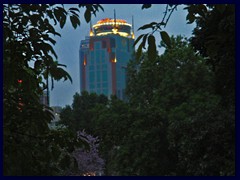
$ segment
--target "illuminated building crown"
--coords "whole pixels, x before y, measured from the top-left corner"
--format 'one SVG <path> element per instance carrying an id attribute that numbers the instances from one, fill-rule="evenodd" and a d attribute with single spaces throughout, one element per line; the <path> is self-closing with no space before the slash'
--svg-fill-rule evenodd
<path id="1" fill-rule="evenodd" d="M 101 20 L 100 20 L 94 25 L 93 26 L 93 35 L 98 36 L 102 36 L 110 34 L 116 34 L 125 37 L 132 38 L 132 25 L 127 23 L 128 22 L 122 19 L 114 19 L 106 18 Z"/>

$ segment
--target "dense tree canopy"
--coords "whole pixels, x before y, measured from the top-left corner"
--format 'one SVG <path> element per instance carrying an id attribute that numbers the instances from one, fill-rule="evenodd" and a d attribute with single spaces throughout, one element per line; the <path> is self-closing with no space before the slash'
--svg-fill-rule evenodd
<path id="1" fill-rule="evenodd" d="M 101 139 L 100 147 L 100 151 L 106 162 L 105 175 L 233 175 L 235 172 L 235 149 L 234 112 L 225 109 L 221 102 L 221 96 L 215 92 L 214 82 L 215 82 L 215 74 L 211 67 L 205 63 L 205 59 L 194 52 L 193 48 L 186 38 L 179 36 L 175 37 L 171 37 L 171 49 L 162 42 L 161 46 L 165 46 L 166 49 L 163 55 L 157 56 L 155 60 L 151 60 L 146 53 L 140 61 L 132 61 L 128 67 L 128 75 L 129 79 L 127 87 L 128 102 L 123 102 L 114 97 L 102 104 L 97 100 L 99 96 L 84 92 L 80 95 L 76 94 L 72 105 L 72 114 L 75 118 L 73 122 L 79 121 L 77 128 L 86 128 Z M 66 107 L 62 113 L 62 121 L 66 115 L 64 111 L 68 111 L 70 107 Z M 91 97 L 97 97 L 93 101 Z M 92 106 L 88 106 L 89 102 Z"/>
<path id="2" fill-rule="evenodd" d="M 74 28 L 80 25 L 80 10 L 85 9 L 84 18 L 88 23 L 93 15 L 103 7 L 99 5 L 80 4 L 76 7 L 66 9 L 64 5 L 46 4 L 9 4 L 3 6 L 3 24 L 4 34 L 3 38 L 4 52 L 3 64 L 4 68 L 3 102 L 4 108 L 4 175 L 82 175 L 91 171 L 104 171 L 104 175 L 235 175 L 235 43 L 235 5 L 208 5 L 196 4 L 186 5 L 188 23 L 196 22 L 196 27 L 190 40 L 180 36 L 170 36 L 163 29 L 167 24 L 178 5 L 172 4 L 167 5 L 161 22 L 153 22 L 143 25 L 139 30 L 150 29 L 149 33 L 140 35 L 135 41 L 135 45 L 141 42 L 136 52 L 136 58 L 131 61 L 127 68 L 128 79 L 126 91 L 128 98 L 125 103 L 114 96 L 110 98 L 93 93 L 83 92 L 74 94 L 72 106 L 68 105 L 63 109 L 59 123 L 62 128 L 50 130 L 47 124 L 54 118 L 50 108 L 39 103 L 39 97 L 45 89 L 49 88 L 49 76 L 53 84 L 54 80 L 71 80 L 69 74 L 63 69 L 64 65 L 59 63 L 53 47 L 55 43 L 54 36 L 61 36 L 55 30 L 55 25 L 63 28 L 68 18 Z M 162 39 L 160 47 L 165 49 L 163 54 L 159 56 L 156 49 L 155 32 L 159 32 Z M 143 4 L 142 9 L 151 8 L 151 4 Z"/>
<path id="3" fill-rule="evenodd" d="M 208 6 L 210 10 L 204 15 L 208 18 L 201 16 L 196 19 L 197 27 L 194 29 L 193 36 L 191 39 L 191 43 L 194 47 L 195 51 L 199 52 L 203 57 L 206 57 L 207 61 L 210 65 L 215 73 L 215 86 L 216 92 L 222 96 L 222 100 L 224 104 L 228 107 L 235 103 L 235 5 L 212 5 Z"/>
<path id="4" fill-rule="evenodd" d="M 77 8 L 64 9 L 64 5 L 48 4 L 3 4 L 3 67 L 3 98 L 4 114 L 3 118 L 4 134 L 4 175 L 60 175 L 66 173 L 71 167 L 71 157 L 66 155 L 73 151 L 61 147 L 71 145 L 73 135 L 69 134 L 67 130 L 62 131 L 50 131 L 47 124 L 52 120 L 53 116 L 49 107 L 44 106 L 39 102 L 39 98 L 43 91 L 49 88 L 48 77 L 51 77 L 52 85 L 54 80 L 71 80 L 70 76 L 62 67 L 57 60 L 57 56 L 53 47 L 55 43 L 54 36 L 61 36 L 55 30 L 55 26 L 59 25 L 62 29 L 69 17 L 74 28 L 80 25 L 79 17 L 81 8 L 85 8 L 84 18 L 89 22 L 93 13 L 95 16 L 97 11 L 102 8 L 100 5 L 95 5 L 79 4 Z M 57 137 L 66 137 L 62 141 Z M 58 154 L 57 158 L 54 154 Z M 60 154 L 55 151 L 56 149 Z"/>

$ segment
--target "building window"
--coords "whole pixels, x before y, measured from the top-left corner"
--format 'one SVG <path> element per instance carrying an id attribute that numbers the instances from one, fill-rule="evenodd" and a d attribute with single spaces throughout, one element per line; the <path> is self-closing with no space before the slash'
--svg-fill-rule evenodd
<path id="1" fill-rule="evenodd" d="M 106 41 L 102 41 L 102 48 L 106 48 Z"/>
<path id="2" fill-rule="evenodd" d="M 90 59 L 94 59 L 94 51 L 93 51 L 91 52 L 90 53 Z"/>
<path id="3" fill-rule="evenodd" d="M 97 82 L 100 82 L 101 80 L 101 75 L 100 71 L 97 71 Z"/>
<path id="4" fill-rule="evenodd" d="M 93 71 L 89 72 L 89 77 L 90 83 L 94 83 L 95 81 L 95 73 L 96 72 Z"/>
<path id="5" fill-rule="evenodd" d="M 105 62 L 106 62 L 106 58 L 105 53 L 106 52 L 102 51 L 101 56 L 102 61 Z"/>
<path id="6" fill-rule="evenodd" d="M 107 64 L 103 64 L 102 66 L 102 70 L 107 70 Z"/>
<path id="7" fill-rule="evenodd" d="M 97 65 L 96 67 L 99 72 L 101 69 L 101 65 Z M 98 62 L 97 64 L 99 64 Z"/>
<path id="8" fill-rule="evenodd" d="M 102 74 L 102 81 L 107 81 L 108 77 L 107 79 L 107 71 L 103 71 Z"/>
<path id="9" fill-rule="evenodd" d="M 108 96 L 108 89 L 103 89 L 102 93 L 106 96 Z"/>
<path id="10" fill-rule="evenodd" d="M 102 42 L 95 42 L 94 45 L 94 49 L 100 49 L 101 48 L 101 44 L 100 43 Z"/>
<path id="11" fill-rule="evenodd" d="M 95 89 L 95 85 L 96 84 L 92 83 L 90 85 L 90 90 L 94 90 Z"/>
<path id="12" fill-rule="evenodd" d="M 108 83 L 106 82 L 102 84 L 103 88 L 108 88 Z"/>
<path id="13" fill-rule="evenodd" d="M 90 71 L 94 71 L 94 65 L 90 65 L 89 68 Z"/>
<path id="14" fill-rule="evenodd" d="M 111 49 L 112 48 L 114 48 L 116 46 L 115 41 L 115 39 L 111 39 L 110 42 Z"/>
<path id="15" fill-rule="evenodd" d="M 97 61 L 100 57 L 100 51 L 96 51 L 95 56 L 96 54 L 96 59 Z"/>

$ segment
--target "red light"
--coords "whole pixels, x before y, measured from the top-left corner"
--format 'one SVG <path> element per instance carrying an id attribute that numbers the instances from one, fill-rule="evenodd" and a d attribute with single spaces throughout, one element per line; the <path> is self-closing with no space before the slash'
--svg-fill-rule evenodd
<path id="1" fill-rule="evenodd" d="M 18 83 L 22 83 L 22 80 L 20 79 L 19 78 Z"/>

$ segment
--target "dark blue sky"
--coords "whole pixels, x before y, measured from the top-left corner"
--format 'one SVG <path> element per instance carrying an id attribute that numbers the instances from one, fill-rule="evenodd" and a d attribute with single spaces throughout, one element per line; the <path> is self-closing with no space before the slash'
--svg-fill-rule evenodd
<path id="1" fill-rule="evenodd" d="M 71 76 L 73 80 L 72 84 L 68 81 L 62 82 L 64 81 L 55 82 L 55 87 L 50 93 L 50 106 L 60 106 L 71 105 L 73 100 L 73 96 L 76 92 L 80 92 L 79 73 L 79 51 L 80 41 L 89 35 L 89 31 L 90 25 L 86 23 L 84 19 L 83 20 L 84 9 L 82 9 L 81 26 L 76 29 L 72 27 L 69 20 L 63 29 L 57 28 L 57 30 L 62 36 L 56 38 L 57 42 L 55 48 L 58 58 L 59 63 L 67 65 L 67 69 L 66 69 Z M 128 23 L 132 24 L 132 16 L 134 16 L 134 20 L 135 38 L 137 38 L 141 34 L 149 31 L 137 31 L 138 28 L 145 24 L 152 22 L 160 22 L 163 17 L 163 13 L 165 9 L 165 5 L 161 4 L 156 4 L 152 6 L 152 8 L 142 10 L 140 4 L 103 4 L 104 12 L 101 11 L 97 13 L 97 16 L 92 18 L 92 24 L 94 24 L 99 20 L 105 18 L 113 18 L 114 14 L 114 8 L 116 11 L 116 18 L 125 19 Z M 190 37 L 195 24 L 186 24 L 186 10 L 183 10 L 183 6 L 179 6 L 177 10 L 172 15 L 169 21 L 165 30 L 171 35 L 183 35 L 187 37 Z M 155 34 L 156 42 L 158 45 L 161 40 L 159 34 Z M 165 49 L 158 49 L 161 54 Z M 67 6 L 74 6 L 72 5 L 64 5 Z"/>

